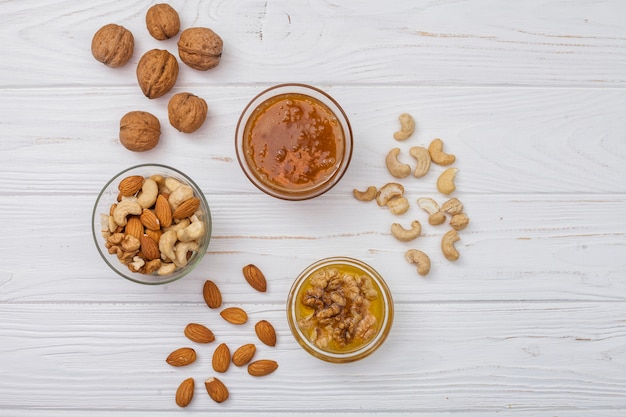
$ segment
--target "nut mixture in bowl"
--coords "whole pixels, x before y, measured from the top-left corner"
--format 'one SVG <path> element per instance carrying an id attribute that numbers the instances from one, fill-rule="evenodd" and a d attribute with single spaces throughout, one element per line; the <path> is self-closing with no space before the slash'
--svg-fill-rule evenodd
<path id="1" fill-rule="evenodd" d="M 310 354 L 325 361 L 338 363 L 349 362 L 361 359 L 373 353 L 385 340 L 390 330 L 393 320 L 393 304 L 390 292 L 382 277 L 370 266 L 359 260 L 345 257 L 334 257 L 320 260 L 306 268 L 295 281 L 290 291 L 287 303 L 288 320 L 292 333 L 300 345 Z"/>
<path id="2" fill-rule="evenodd" d="M 171 167 L 157 164 L 145 164 L 129 168 L 116 175 L 106 184 L 96 200 L 92 217 L 93 235 L 96 246 L 105 262 L 118 274 L 132 281 L 145 284 L 163 284 L 182 278 L 198 264 L 206 252 L 211 234 L 211 217 L 207 202 L 201 190 L 187 175 Z"/>

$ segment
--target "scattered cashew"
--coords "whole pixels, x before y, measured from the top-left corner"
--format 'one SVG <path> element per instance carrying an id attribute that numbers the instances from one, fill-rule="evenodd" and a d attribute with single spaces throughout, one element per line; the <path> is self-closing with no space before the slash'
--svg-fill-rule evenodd
<path id="1" fill-rule="evenodd" d="M 409 148 L 409 154 L 417 161 L 417 165 L 413 173 L 414 177 L 419 178 L 424 177 L 429 170 L 431 163 L 431 158 L 429 153 L 427 149 L 421 146 L 417 146 Z"/>
<path id="2" fill-rule="evenodd" d="M 454 180 L 458 170 L 457 168 L 449 168 L 442 172 L 437 181 L 437 187 L 440 192 L 447 195 L 451 194 L 456 188 Z"/>
<path id="3" fill-rule="evenodd" d="M 194 221 L 188 226 L 184 228 L 177 231 L 177 237 L 179 241 L 183 242 L 187 242 L 194 241 L 200 238 L 204 235 L 205 231 L 205 226 L 204 222 L 200 221 Z"/>
<path id="4" fill-rule="evenodd" d="M 174 246 L 178 240 L 176 231 L 170 231 L 163 232 L 159 240 L 159 249 L 163 257 L 164 256 L 171 261 L 174 261 L 176 257 L 174 250 Z"/>
<path id="5" fill-rule="evenodd" d="M 196 242 L 181 242 L 175 245 L 174 251 L 175 253 L 174 263 L 179 267 L 183 267 L 187 264 L 188 260 L 187 256 L 188 252 L 193 252 L 198 250 L 199 246 Z"/>
<path id="6" fill-rule="evenodd" d="M 177 208 L 185 201 L 193 197 L 194 197 L 194 191 L 190 186 L 186 185 L 181 185 L 170 193 L 168 200 L 173 212 Z"/>
<path id="7" fill-rule="evenodd" d="M 141 205 L 135 201 L 129 200 L 125 200 L 118 203 L 113 211 L 113 218 L 115 222 L 118 226 L 125 226 L 127 222 L 127 216 L 132 215 L 140 215 L 142 211 Z"/>
<path id="8" fill-rule="evenodd" d="M 443 151 L 443 141 L 438 138 L 432 141 L 429 146 L 428 149 L 432 162 L 438 165 L 445 166 L 450 165 L 455 162 L 456 159 L 454 154 L 448 154 Z"/>
<path id="9" fill-rule="evenodd" d="M 415 249 L 411 249 L 405 252 L 405 259 L 410 263 L 417 265 L 417 271 L 420 276 L 425 276 L 429 273 L 431 265 L 429 257 L 423 252 L 419 250 Z"/>
<path id="10" fill-rule="evenodd" d="M 376 196 L 378 191 L 376 187 L 374 186 L 370 186 L 364 191 L 360 191 L 356 189 L 353 189 L 353 194 L 356 199 L 360 201 L 370 201 L 377 197 Z"/>
<path id="11" fill-rule="evenodd" d="M 400 131 L 395 132 L 393 136 L 395 140 L 402 141 L 408 139 L 413 133 L 415 129 L 415 122 L 413 118 L 410 114 L 406 113 L 402 113 L 399 117 L 400 125 Z"/>
<path id="12" fill-rule="evenodd" d="M 466 213 L 459 213 L 457 214 L 456 214 L 451 218 L 450 223 L 451 227 L 456 230 L 461 230 L 465 229 L 468 226 L 469 222 L 469 218 L 464 214 Z"/>
<path id="13" fill-rule="evenodd" d="M 381 187 L 377 194 L 376 199 L 378 205 L 382 207 L 386 205 L 392 199 L 404 195 L 404 188 L 401 184 L 397 183 L 388 183 Z"/>
<path id="14" fill-rule="evenodd" d="M 388 170 L 391 175 L 397 178 L 403 178 L 408 176 L 411 172 L 411 168 L 408 164 L 404 164 L 398 161 L 397 157 L 401 153 L 400 148 L 397 147 L 390 150 L 385 159 L 386 165 Z"/>
<path id="15" fill-rule="evenodd" d="M 463 210 L 463 205 L 461 201 L 456 198 L 452 198 L 444 203 L 441 207 L 441 210 L 446 213 L 453 216 L 462 212 Z"/>
<path id="16" fill-rule="evenodd" d="M 425 211 L 429 214 L 428 220 L 429 224 L 434 225 L 439 225 L 445 222 L 446 218 L 444 213 L 441 212 L 439 206 L 436 201 L 431 198 L 419 198 L 417 201 L 419 207 Z"/>
<path id="17" fill-rule="evenodd" d="M 146 178 L 143 184 L 142 189 L 137 198 L 137 203 L 143 208 L 148 208 L 153 206 L 156 201 L 158 194 L 158 186 L 156 182 L 150 178 Z"/>
<path id="18" fill-rule="evenodd" d="M 407 229 L 403 228 L 399 223 L 393 223 L 391 226 L 391 234 L 399 240 L 405 242 L 413 240 L 420 236 L 421 232 L 421 225 L 419 221 L 415 220 L 411 224 L 411 228 Z"/>
<path id="19" fill-rule="evenodd" d="M 386 205 L 392 214 L 396 215 L 400 215 L 406 213 L 410 206 L 409 201 L 404 197 L 397 197 L 388 201 Z"/>
<path id="20" fill-rule="evenodd" d="M 455 261 L 459 258 L 459 254 L 457 250 L 453 244 L 461 239 L 459 238 L 456 230 L 452 229 L 445 234 L 442 239 L 441 246 L 442 251 L 446 259 L 450 261 Z"/>

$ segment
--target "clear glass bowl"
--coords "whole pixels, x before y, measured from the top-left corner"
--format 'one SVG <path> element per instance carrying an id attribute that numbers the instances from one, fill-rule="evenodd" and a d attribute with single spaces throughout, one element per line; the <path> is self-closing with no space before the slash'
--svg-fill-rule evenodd
<path id="1" fill-rule="evenodd" d="M 320 89 L 305 84 L 280 84 L 267 89 L 252 99 L 242 112 L 236 128 L 235 143 L 238 160 L 244 173 L 255 186 L 268 195 L 285 200 L 303 200 L 313 198 L 326 192 L 336 185 L 348 168 L 351 159 L 353 144 L 351 126 L 345 113 L 339 104 L 329 95 Z"/>
<path id="2" fill-rule="evenodd" d="M 333 257 L 320 260 L 307 267 L 295 280 L 288 295 L 287 306 L 287 318 L 292 334 L 300 345 L 310 354 L 325 361 L 336 363 L 347 363 L 367 357 L 382 345 L 389 333 L 393 322 L 394 308 L 390 291 L 380 274 L 370 266 L 359 260 L 346 257 Z M 371 316 L 376 317 L 375 322 L 371 322 Z M 355 289 L 354 284 L 360 289 Z"/>
<path id="3" fill-rule="evenodd" d="M 125 169 L 109 180 L 97 197 L 92 214 L 92 232 L 94 241 L 98 251 L 107 265 L 116 273 L 125 278 L 136 283 L 156 285 L 169 283 L 184 277 L 196 267 L 206 253 L 210 240 L 212 227 L 210 210 L 204 194 L 194 181 L 182 172 L 174 168 L 158 164 L 142 164 Z M 108 217 L 112 204 L 117 203 L 119 192 L 118 185 L 122 179 L 135 175 L 139 175 L 147 178 L 160 175 L 164 178 L 171 177 L 191 187 L 195 196 L 200 200 L 200 206 L 196 212 L 198 220 L 203 221 L 205 226 L 203 235 L 198 239 L 198 249 L 191 252 L 185 265 L 177 268 L 174 272 L 161 275 L 156 272 L 148 274 L 139 272 L 132 272 L 127 265 L 121 262 L 115 254 L 110 254 L 106 244 L 106 239 L 103 234 L 106 227 L 103 217 Z"/>

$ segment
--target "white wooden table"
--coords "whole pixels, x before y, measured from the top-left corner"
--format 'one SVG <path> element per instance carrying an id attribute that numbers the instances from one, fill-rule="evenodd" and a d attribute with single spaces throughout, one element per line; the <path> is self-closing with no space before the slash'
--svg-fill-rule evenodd
<path id="1" fill-rule="evenodd" d="M 0 283 L 0 416 L 286 415 L 563 416 L 625 416 L 626 410 L 626 10 L 622 0 L 432 1 L 172 1 L 185 27 L 209 26 L 225 41 L 222 64 L 206 73 L 182 66 L 174 92 L 152 101 L 142 96 L 133 71 L 142 53 L 155 47 L 176 52 L 176 39 L 160 43 L 149 36 L 143 22 L 150 0 L 97 2 L 26 0 L 1 2 L 0 119 L 0 213 L 2 220 Z M 155 161 L 181 169 L 197 181 L 210 203 L 214 231 L 206 258 L 188 277 L 169 285 L 149 287 L 128 282 L 111 272 L 97 253 L 90 231 L 91 211 L 98 192 L 110 177 L 127 166 Z M 322 88 L 336 98 L 350 118 L 355 138 L 353 160 L 342 182 L 324 196 L 305 202 L 286 202 L 263 195 L 244 176 L 235 157 L 234 132 L 238 116 L 249 100 L 263 89 L 282 82 L 303 82 Z M 327 364 L 305 353 L 290 335 L 284 310 L 287 293 L 295 276 L 314 260 L 335 255 L 351 256 L 369 263 L 385 277 L 395 298 L 396 318 L 388 341 L 372 356 L 355 364 Z M 438 136 L 457 157 L 457 192 L 472 221 L 457 244 L 462 258 L 451 264 L 439 252 L 439 241 L 446 228 L 428 226 L 414 199 L 426 195 L 444 201 L 433 184 L 441 167 L 434 167 L 426 178 L 402 180 L 414 206 L 399 219 L 375 205 L 356 202 L 351 190 L 392 181 L 383 163 L 401 112 L 413 113 L 419 128 L 402 147 L 426 144 Z M 260 380 L 233 366 L 222 378 L 232 393 L 228 401 L 216 405 L 205 393 L 202 381 L 214 374 L 209 363 L 215 345 L 197 345 L 198 361 L 186 368 L 173 368 L 164 362 L 169 351 L 191 343 L 181 333 L 187 322 L 203 322 L 232 347 L 255 340 L 252 323 L 263 318 L 275 323 L 279 339 L 275 349 L 260 345 L 257 355 L 279 361 L 277 372 Z M 119 23 L 134 32 L 137 50 L 127 66 L 113 70 L 95 61 L 90 52 L 91 36 L 105 23 Z M 149 110 L 161 119 L 163 131 L 159 147 L 142 154 L 128 152 L 117 141 L 119 118 L 129 110 Z M 178 132 L 167 123 L 166 105 L 172 93 L 190 91 L 208 101 L 209 117 L 201 129 L 190 136 Z M 230 326 L 204 304 L 200 291 L 206 278 L 217 282 L 227 305 L 244 307 L 252 319 L 243 327 Z M 399 243 L 388 233 L 391 222 L 409 223 L 413 217 L 423 221 L 425 234 L 417 242 Z M 414 245 L 432 255 L 432 273 L 424 279 L 403 259 L 403 252 Z M 240 268 L 249 262 L 258 265 L 269 279 L 268 293 L 258 294 L 243 281 Z M 186 377 L 196 378 L 196 397 L 184 411 L 174 403 L 175 387 Z"/>

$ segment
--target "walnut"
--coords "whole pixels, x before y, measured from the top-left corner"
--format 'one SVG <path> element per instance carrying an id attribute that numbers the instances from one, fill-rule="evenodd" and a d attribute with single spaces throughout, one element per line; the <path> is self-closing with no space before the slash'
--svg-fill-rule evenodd
<path id="1" fill-rule="evenodd" d="M 157 98 L 162 96 L 171 90 L 175 84 L 177 79 L 179 69 L 177 60 L 173 55 L 166 50 L 152 49 L 144 54 L 139 61 L 136 71 L 138 82 L 145 96 L 151 99 Z"/>
<path id="2" fill-rule="evenodd" d="M 156 4 L 147 11 L 146 18 L 146 24 L 149 32 L 156 40 L 164 40 L 174 37 L 180 31 L 180 21 L 179 16 L 175 9 L 169 5 L 164 3 Z"/>
<path id="3" fill-rule="evenodd" d="M 115 24 L 107 24 L 98 30 L 94 35 L 92 39 L 91 50 L 95 59 L 110 67 L 120 67 L 126 64 L 132 56 L 134 51 L 134 38 L 131 32 L 122 26 Z"/>
<path id="4" fill-rule="evenodd" d="M 186 133 L 191 133 L 199 129 L 206 119 L 208 107 L 205 100 L 190 93 L 183 92 L 176 94 L 169 100 L 168 107 L 168 113 L 170 124 L 179 131 Z"/>
<path id="5" fill-rule="evenodd" d="M 120 141 L 124 147 L 132 151 L 139 152 L 147 151 L 153 148 L 158 144 L 160 137 L 160 122 L 155 116 L 147 112 L 141 111 L 131 111 L 123 116 L 120 122 L 120 131 L 119 135 Z"/>
<path id="6" fill-rule="evenodd" d="M 185 29 L 181 34 L 178 43 L 178 48 L 179 56 L 184 63 L 195 69 L 204 71 L 215 67 L 219 64 L 222 53 L 223 45 L 223 41 L 215 32 L 208 28 L 200 27 Z"/>

